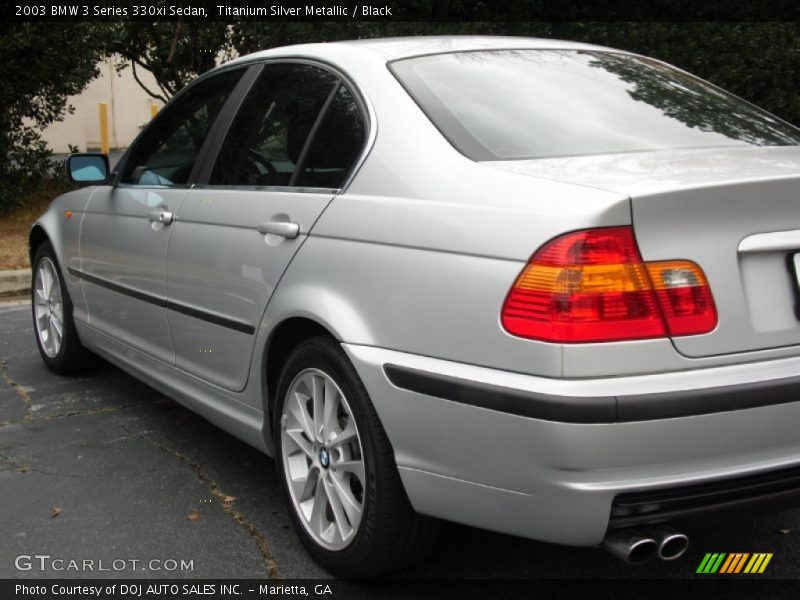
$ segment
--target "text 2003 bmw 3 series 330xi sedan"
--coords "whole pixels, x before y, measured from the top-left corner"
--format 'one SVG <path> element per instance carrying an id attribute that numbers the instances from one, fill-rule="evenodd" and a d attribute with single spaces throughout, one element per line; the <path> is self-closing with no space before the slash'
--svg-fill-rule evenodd
<path id="1" fill-rule="evenodd" d="M 172 99 L 136 140 L 111 174 L 104 155 L 73 155 L 67 163 L 72 179 L 87 185 L 56 199 L 30 232 L 35 330 L 44 363 L 59 374 L 79 369 L 89 353 L 97 353 L 273 457 L 298 535 L 315 560 L 335 574 L 364 577 L 398 569 L 426 553 L 443 519 L 555 543 L 604 547 L 631 562 L 677 558 L 686 549 L 685 522 L 732 506 L 785 507 L 800 487 L 800 270 L 800 130 L 705 82 L 653 59 L 600 47 L 525 38 L 447 37 L 371 40 L 279 48 L 239 58 L 198 78 Z"/>

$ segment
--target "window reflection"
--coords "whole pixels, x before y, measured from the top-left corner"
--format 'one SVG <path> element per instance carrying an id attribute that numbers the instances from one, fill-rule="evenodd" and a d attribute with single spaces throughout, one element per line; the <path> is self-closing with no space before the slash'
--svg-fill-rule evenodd
<path id="1" fill-rule="evenodd" d="M 797 145 L 800 139 L 798 130 L 763 111 L 703 81 L 653 60 L 610 52 L 563 50 L 515 50 L 453 53 L 398 61 L 392 64 L 393 71 L 451 143 L 474 160 L 496 160 L 623 152 L 668 148 L 738 145 Z"/>

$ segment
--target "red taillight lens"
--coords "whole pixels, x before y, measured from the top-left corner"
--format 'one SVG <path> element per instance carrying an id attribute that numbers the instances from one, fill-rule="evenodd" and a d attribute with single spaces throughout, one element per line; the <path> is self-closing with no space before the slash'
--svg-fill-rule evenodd
<path id="1" fill-rule="evenodd" d="M 652 284 L 656 291 L 660 306 L 670 335 L 675 336 L 693 335 L 712 331 L 717 325 L 717 315 L 712 294 L 704 274 L 697 264 L 687 261 L 647 262 L 648 270 Z"/>
<path id="2" fill-rule="evenodd" d="M 535 253 L 515 282 L 506 299 L 501 316 L 502 324 L 509 333 L 523 337 L 565 343 L 625 340 L 705 333 L 716 327 L 716 313 L 710 290 L 701 269 L 692 262 L 678 261 L 645 264 L 641 259 L 632 229 L 627 226 L 573 232 L 552 240 Z"/>

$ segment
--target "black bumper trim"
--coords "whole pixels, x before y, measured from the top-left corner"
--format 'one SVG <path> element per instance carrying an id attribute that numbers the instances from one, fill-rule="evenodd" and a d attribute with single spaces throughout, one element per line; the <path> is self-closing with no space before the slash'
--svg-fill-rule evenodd
<path id="1" fill-rule="evenodd" d="M 616 398 L 607 396 L 590 398 L 557 396 L 507 388 L 431 373 L 386 363 L 384 370 L 389 381 L 395 386 L 406 390 L 483 408 L 520 416 L 546 420 L 576 423 L 607 423 L 615 421 L 616 411 Z"/>
<path id="2" fill-rule="evenodd" d="M 673 392 L 632 395 L 618 397 L 618 421 L 627 422 L 683 417 L 754 408 L 790 403 L 800 401 L 800 376 L 782 379 Z"/>
<path id="3" fill-rule="evenodd" d="M 520 416 L 556 422 L 594 424 L 644 421 L 694 416 L 782 404 L 800 401 L 800 376 L 768 381 L 673 392 L 619 396 L 598 396 L 586 397 L 553 395 L 501 387 L 386 363 L 383 369 L 389 381 L 399 388 L 460 403 Z"/>
<path id="4" fill-rule="evenodd" d="M 731 514 L 758 514 L 800 506 L 800 468 L 792 467 L 753 475 L 742 476 L 709 482 L 620 494 L 613 501 L 609 525 L 610 529 L 653 523 L 688 520 L 688 521 L 727 516 Z"/>

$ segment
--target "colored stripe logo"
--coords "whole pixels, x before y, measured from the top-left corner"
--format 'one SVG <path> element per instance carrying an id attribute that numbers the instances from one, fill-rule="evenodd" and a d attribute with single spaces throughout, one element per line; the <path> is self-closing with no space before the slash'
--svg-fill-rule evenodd
<path id="1" fill-rule="evenodd" d="M 763 574 L 767 566 L 773 557 L 773 553 L 706 553 L 703 559 L 697 569 L 695 573 L 704 574 Z"/>

